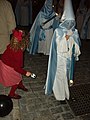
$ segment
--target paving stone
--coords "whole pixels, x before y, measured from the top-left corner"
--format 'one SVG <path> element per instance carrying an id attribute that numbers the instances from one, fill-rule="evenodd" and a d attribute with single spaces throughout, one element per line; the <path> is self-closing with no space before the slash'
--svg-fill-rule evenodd
<path id="1" fill-rule="evenodd" d="M 69 120 L 74 119 L 74 115 L 73 117 L 72 113 L 66 113 L 62 114 L 64 120 Z"/>
<path id="2" fill-rule="evenodd" d="M 61 106 L 57 106 L 59 107 L 52 108 L 50 109 L 52 114 L 55 114 L 63 112 L 63 110 Z"/>

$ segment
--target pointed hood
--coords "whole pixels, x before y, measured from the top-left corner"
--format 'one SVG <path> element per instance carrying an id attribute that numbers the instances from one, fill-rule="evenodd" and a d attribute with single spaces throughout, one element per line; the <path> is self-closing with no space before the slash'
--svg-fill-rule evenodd
<path id="1" fill-rule="evenodd" d="M 52 6 L 53 2 L 53 0 L 46 0 L 44 4 L 44 5 L 41 10 L 43 13 L 44 18 L 48 19 L 49 17 L 49 19 L 55 15 L 55 13 Z"/>
<path id="2" fill-rule="evenodd" d="M 75 20 L 75 18 L 74 14 L 71 0 L 65 0 L 64 3 L 64 10 L 63 14 L 61 18 L 61 22 L 65 20 Z"/>

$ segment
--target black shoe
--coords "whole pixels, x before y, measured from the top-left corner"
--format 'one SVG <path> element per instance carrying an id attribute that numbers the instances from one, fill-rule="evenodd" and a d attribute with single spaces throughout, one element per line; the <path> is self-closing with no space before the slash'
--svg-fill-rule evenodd
<path id="1" fill-rule="evenodd" d="M 59 102 L 62 104 L 67 104 L 65 100 L 63 100 Z"/>

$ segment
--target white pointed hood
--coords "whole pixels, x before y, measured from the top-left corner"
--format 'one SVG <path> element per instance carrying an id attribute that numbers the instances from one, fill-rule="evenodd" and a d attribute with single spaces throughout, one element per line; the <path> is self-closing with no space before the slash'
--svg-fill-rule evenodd
<path id="1" fill-rule="evenodd" d="M 65 0 L 64 3 L 64 10 L 63 14 L 61 18 L 61 22 L 65 20 L 75 20 L 75 18 L 74 14 L 71 0 Z"/>

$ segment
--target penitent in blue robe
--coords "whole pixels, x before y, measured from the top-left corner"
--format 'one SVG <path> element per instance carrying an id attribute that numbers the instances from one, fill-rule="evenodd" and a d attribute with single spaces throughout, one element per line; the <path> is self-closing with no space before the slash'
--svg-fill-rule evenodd
<path id="1" fill-rule="evenodd" d="M 75 48 L 74 54 L 75 60 L 78 60 L 78 56 L 80 55 L 80 42 L 78 32 L 77 30 L 73 28 L 73 30 L 72 28 L 73 33 L 70 37 L 68 41 L 67 42 L 65 36 L 68 30 L 64 27 L 63 26 L 59 26 L 54 32 L 54 34 L 52 40 L 51 46 L 49 59 L 48 66 L 47 77 L 45 87 L 45 94 L 47 95 L 51 95 L 52 93 L 53 92 L 56 99 L 58 100 L 62 100 L 69 99 L 70 95 L 69 94 L 69 90 L 68 83 L 70 79 L 73 79 L 73 70 L 72 72 L 73 67 L 71 67 L 72 62 L 70 61 L 72 61 L 73 47 Z"/>
<path id="2" fill-rule="evenodd" d="M 57 27 L 59 24 L 59 19 L 56 19 L 56 16 L 54 19 L 53 16 L 55 16 L 56 13 L 54 11 L 52 7 L 52 0 L 46 0 L 44 5 L 38 14 L 31 28 L 30 33 L 30 41 L 29 46 L 27 50 L 28 50 L 30 54 L 34 54 L 38 53 L 39 46 L 39 42 L 43 41 L 44 43 L 47 39 L 47 43 L 45 43 L 49 48 L 50 49 L 51 48 L 47 45 L 52 43 L 50 43 L 50 42 L 52 38 L 53 32 Z M 47 21 L 49 22 L 44 25 L 42 24 L 45 22 Z M 47 30 L 49 34 L 50 33 L 47 37 Z M 46 55 L 48 51 L 49 52 L 49 50 L 46 51 Z M 49 19 L 53 18 L 52 20 Z M 41 47 L 43 48 L 42 45 Z M 51 21 L 48 21 L 49 20 Z M 49 25 L 46 25 L 47 24 Z M 45 48 L 45 45 L 44 46 Z"/>

